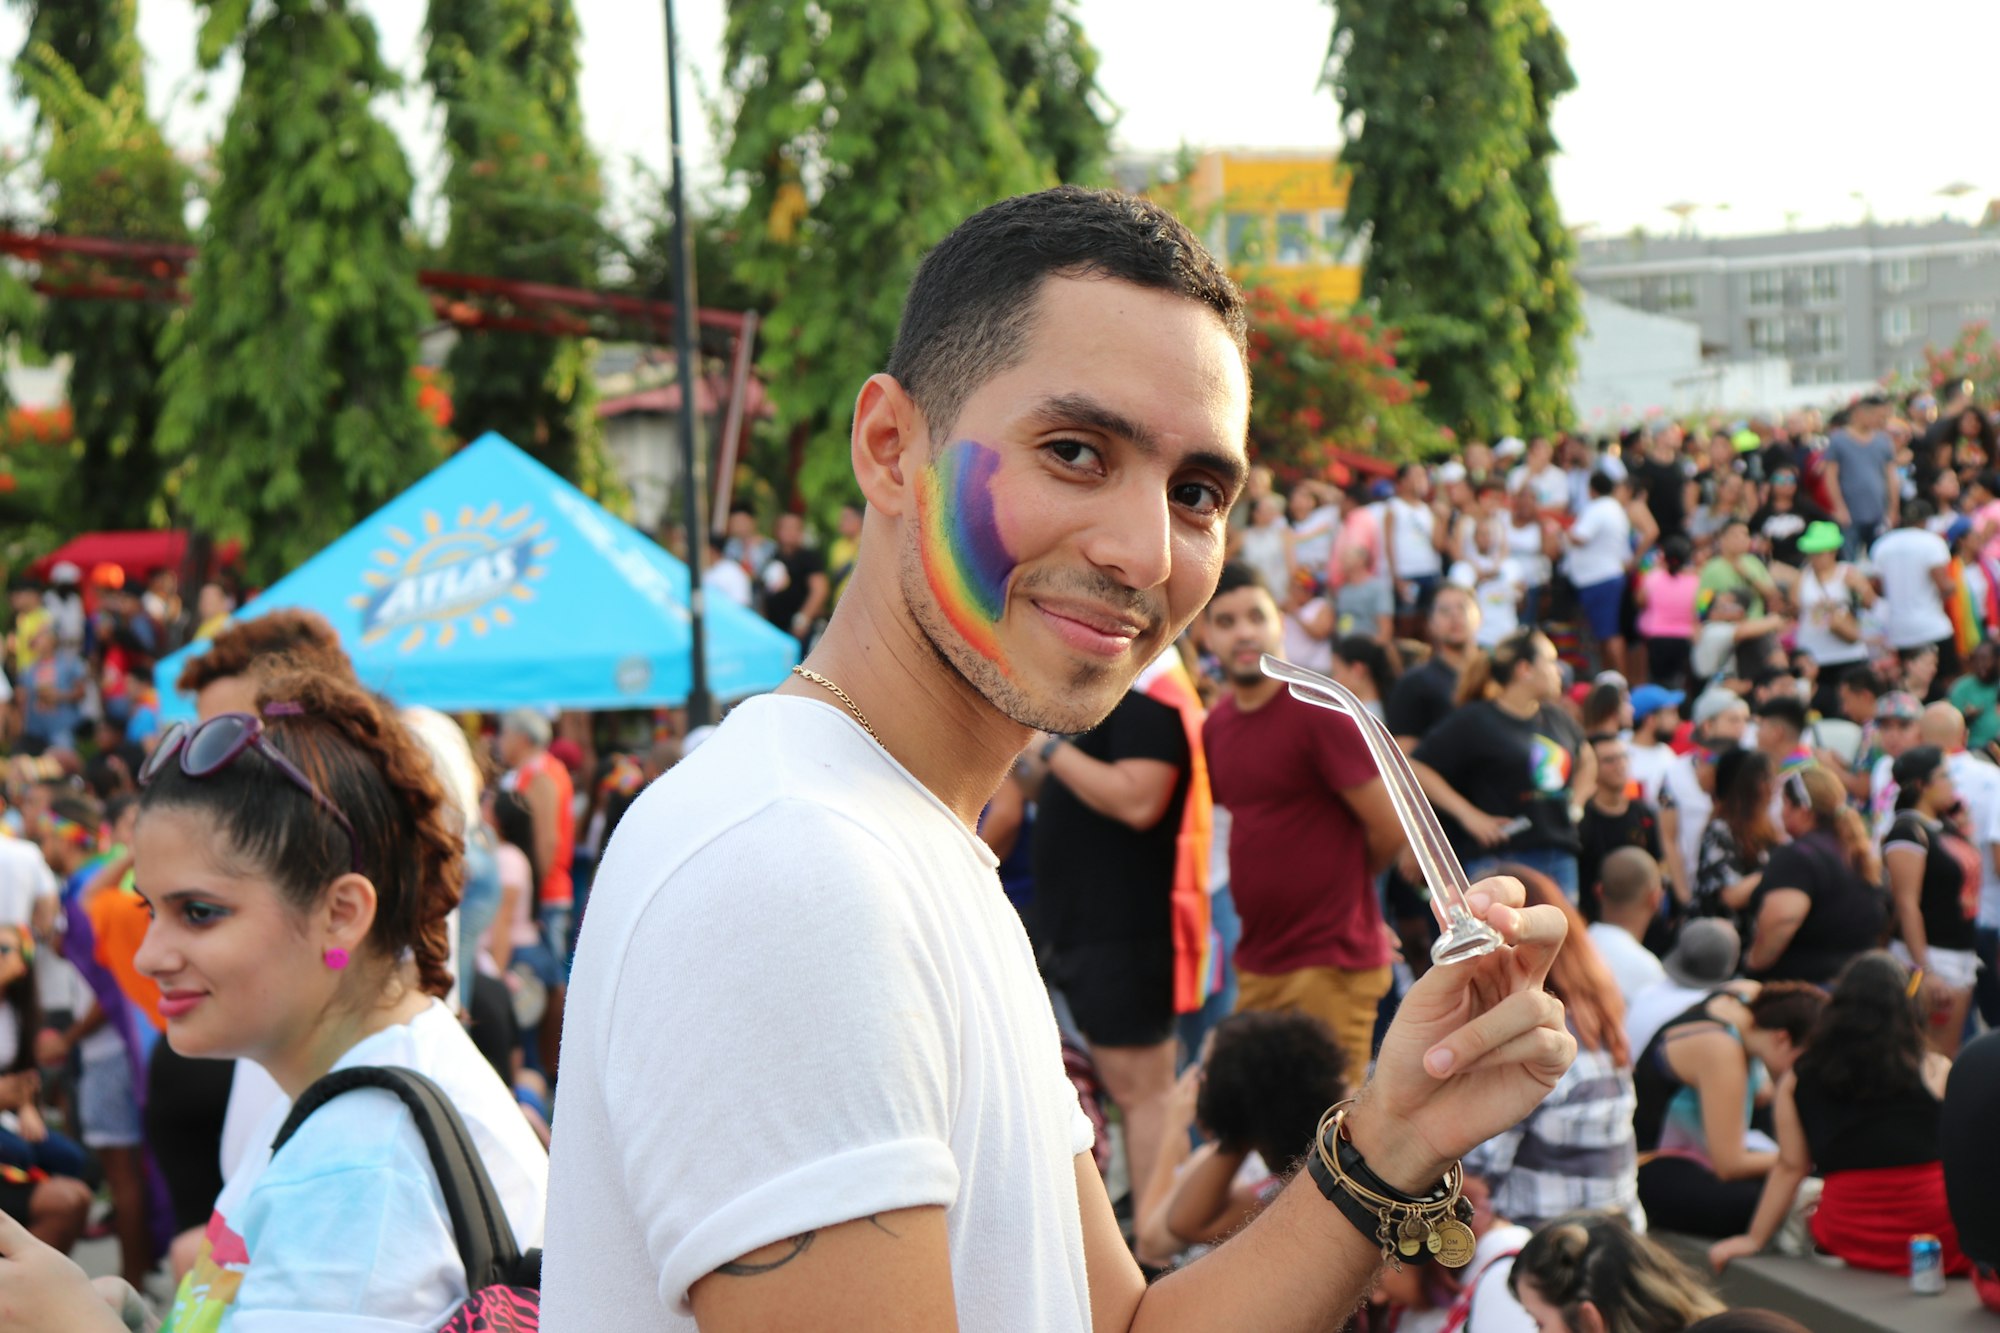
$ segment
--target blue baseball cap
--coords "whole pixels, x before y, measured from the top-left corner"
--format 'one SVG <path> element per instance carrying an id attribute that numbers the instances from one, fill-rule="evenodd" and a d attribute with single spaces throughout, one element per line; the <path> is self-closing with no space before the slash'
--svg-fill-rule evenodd
<path id="1" fill-rule="evenodd" d="M 1685 701 L 1685 692 L 1669 690 L 1659 685 L 1648 683 L 1635 688 L 1631 693 L 1630 699 L 1635 723 L 1664 708 L 1677 708 Z"/>

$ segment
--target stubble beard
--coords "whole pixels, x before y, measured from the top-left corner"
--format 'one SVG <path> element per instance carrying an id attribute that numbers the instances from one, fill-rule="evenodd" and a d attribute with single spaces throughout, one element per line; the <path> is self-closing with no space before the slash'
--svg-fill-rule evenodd
<path id="1" fill-rule="evenodd" d="M 1064 689 L 1078 698 L 1042 699 L 1033 695 L 998 664 L 974 650 L 952 626 L 937 605 L 923 569 L 921 556 L 914 542 L 905 546 L 899 563 L 901 590 L 913 623 L 918 627 L 938 661 L 1011 722 L 1038 731 L 1070 736 L 1091 730 L 1106 718 L 1123 692 L 1100 705 L 1084 702 L 1105 689 L 1112 676 L 1111 668 L 1077 664 Z"/>

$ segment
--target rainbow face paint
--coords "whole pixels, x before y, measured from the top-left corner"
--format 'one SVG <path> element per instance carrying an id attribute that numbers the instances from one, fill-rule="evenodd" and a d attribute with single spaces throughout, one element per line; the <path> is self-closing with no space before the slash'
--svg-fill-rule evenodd
<path id="1" fill-rule="evenodd" d="M 921 556 L 926 578 L 948 621 L 975 651 L 996 663 L 1000 656 L 995 626 L 1005 611 L 1007 583 L 1016 565 L 1000 532 L 992 486 L 1000 464 L 999 453 L 975 441 L 961 440 L 944 447 L 922 476 L 919 498 Z"/>

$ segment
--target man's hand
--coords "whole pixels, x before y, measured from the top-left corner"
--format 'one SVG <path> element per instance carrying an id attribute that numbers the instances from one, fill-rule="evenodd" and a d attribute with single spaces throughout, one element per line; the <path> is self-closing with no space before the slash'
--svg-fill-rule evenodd
<path id="1" fill-rule="evenodd" d="M 0 1213 L 0 1321 L 12 1333 L 117 1333 L 127 1327 L 124 1320 L 110 1308 L 81 1269 L 67 1258 L 29 1233 L 17 1220 Z"/>
<path id="2" fill-rule="evenodd" d="M 1504 945 L 1484 957 L 1430 969 L 1405 996 L 1380 1050 L 1374 1073 L 1347 1121 L 1350 1136 L 1372 1169 L 1393 1187 L 1414 1194 L 1432 1188 L 1450 1163 L 1531 1113 L 1567 1072 L 1576 1050 L 1561 1004 L 1544 990 L 1547 973 L 1567 934 L 1565 919 L 1556 907 L 1521 908 L 1526 896 L 1518 879 L 1498 877 L 1481 881 L 1470 898 L 1472 911 L 1499 931 Z"/>
<path id="3" fill-rule="evenodd" d="M 1507 825 L 1512 821 L 1475 809 L 1459 820 L 1467 833 L 1483 846 L 1492 847 L 1504 844 L 1508 839 Z"/>

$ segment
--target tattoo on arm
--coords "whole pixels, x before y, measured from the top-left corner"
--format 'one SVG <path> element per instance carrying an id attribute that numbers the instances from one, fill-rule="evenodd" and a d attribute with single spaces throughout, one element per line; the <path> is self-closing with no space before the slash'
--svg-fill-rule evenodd
<path id="1" fill-rule="evenodd" d="M 892 1238 L 900 1239 L 900 1235 L 881 1221 L 878 1215 L 871 1215 L 865 1220 L 876 1228 Z M 2000 857 L 2000 852 L 1995 854 Z"/>
<path id="2" fill-rule="evenodd" d="M 773 1260 L 762 1262 L 734 1261 L 720 1265 L 714 1272 L 725 1276 L 753 1277 L 767 1274 L 783 1267 L 799 1257 L 811 1246 L 816 1238 L 816 1231 L 809 1231 L 788 1239 L 788 1249 Z"/>

